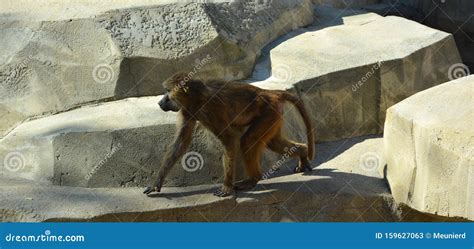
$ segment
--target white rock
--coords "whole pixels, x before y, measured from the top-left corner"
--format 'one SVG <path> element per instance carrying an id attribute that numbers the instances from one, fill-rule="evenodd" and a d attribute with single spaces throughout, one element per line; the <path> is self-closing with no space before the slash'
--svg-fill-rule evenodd
<path id="1" fill-rule="evenodd" d="M 375 14 L 361 14 L 351 16 L 344 11 L 339 11 L 340 15 L 335 15 L 327 8 L 316 8 L 316 25 L 283 37 L 275 42 L 275 47 L 270 50 L 267 64 L 268 72 L 261 72 L 256 77 L 260 81 L 257 85 L 283 89 L 294 88 L 303 98 L 307 107 L 311 113 L 317 133 L 317 141 L 326 141 L 368 134 L 382 133 L 386 109 L 392 105 L 417 92 L 450 80 L 450 66 L 461 62 L 460 56 L 453 38 L 450 34 L 430 28 L 415 22 L 399 17 L 381 17 Z M 327 21 L 335 17 L 342 25 L 327 27 Z M 339 22 L 333 20 L 328 22 L 334 24 Z M 265 79 L 266 75 L 271 76 Z"/>
<path id="2" fill-rule="evenodd" d="M 387 162 L 386 174 L 395 200 L 420 211 L 445 216 L 461 217 L 474 220 L 474 76 L 468 76 L 421 92 L 389 108 L 385 125 L 384 142 L 385 155 Z"/>

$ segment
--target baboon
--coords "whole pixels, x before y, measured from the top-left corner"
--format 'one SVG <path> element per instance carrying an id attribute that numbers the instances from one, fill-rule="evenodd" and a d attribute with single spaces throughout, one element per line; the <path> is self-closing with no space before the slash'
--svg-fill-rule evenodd
<path id="1" fill-rule="evenodd" d="M 210 81 L 204 82 L 197 79 L 192 79 L 183 73 L 177 73 L 163 83 L 166 93 L 159 102 L 161 109 L 165 111 L 179 112 L 181 120 L 178 124 L 178 131 L 173 143 L 165 156 L 155 186 L 145 188 L 144 194 L 160 192 L 164 179 L 172 167 L 182 156 L 186 151 L 191 141 L 193 130 L 197 121 L 203 126 L 209 130 L 221 141 L 224 148 L 223 162 L 224 166 L 224 181 L 222 187 L 217 189 L 213 194 L 221 197 L 231 195 L 234 190 L 247 190 L 253 188 L 262 177 L 260 166 L 260 161 L 263 150 L 267 148 L 283 155 L 290 148 L 296 148 L 290 156 L 299 158 L 299 163 L 295 168 L 295 172 L 311 171 L 310 162 L 314 153 L 314 137 L 311 123 L 302 101 L 295 95 L 281 90 L 266 90 L 247 84 L 234 82 Z M 281 131 L 283 124 L 283 106 L 287 101 L 292 103 L 298 110 L 303 119 L 307 132 L 308 146 L 285 139 Z M 234 163 L 240 152 L 243 157 L 247 178 L 234 184 Z"/>

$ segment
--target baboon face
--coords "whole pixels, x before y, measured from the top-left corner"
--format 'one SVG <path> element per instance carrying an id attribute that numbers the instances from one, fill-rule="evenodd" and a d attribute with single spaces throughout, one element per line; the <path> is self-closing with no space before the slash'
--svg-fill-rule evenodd
<path id="1" fill-rule="evenodd" d="M 163 83 L 163 86 L 166 91 L 166 93 L 159 103 L 162 110 L 167 111 L 172 111 L 176 112 L 183 108 L 189 108 L 195 105 L 194 99 L 207 88 L 201 80 L 192 79 L 183 73 L 177 73 Z"/>
<path id="2" fill-rule="evenodd" d="M 170 111 L 177 112 L 181 109 L 180 108 L 179 104 L 170 98 L 170 92 L 167 92 L 159 102 L 159 105 L 162 110 L 166 112 Z"/>
<path id="3" fill-rule="evenodd" d="M 166 91 L 165 95 L 163 97 L 159 102 L 159 105 L 162 110 L 167 112 L 168 111 L 178 112 L 181 108 L 180 101 L 179 102 L 180 96 L 180 90 L 185 87 L 184 76 L 181 74 L 177 74 L 175 75 L 174 75 L 163 83 L 163 86 Z"/>

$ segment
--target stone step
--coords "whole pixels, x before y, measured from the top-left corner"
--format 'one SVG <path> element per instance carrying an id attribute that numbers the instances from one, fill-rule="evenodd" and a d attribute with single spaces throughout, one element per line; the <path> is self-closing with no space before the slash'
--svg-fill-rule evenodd
<path id="1" fill-rule="evenodd" d="M 311 162 L 316 168 L 310 173 L 291 174 L 292 165 L 287 163 L 260 183 L 252 191 L 238 192 L 235 196 L 222 198 L 212 196 L 217 185 L 204 185 L 185 187 L 164 187 L 161 193 L 148 197 L 142 194 L 142 188 L 93 188 L 58 186 L 17 178 L 0 176 L 0 222 L 80 221 L 124 222 L 153 221 L 244 221 L 252 222 L 265 221 L 285 222 L 298 221 L 341 221 L 345 222 L 386 221 L 465 221 L 461 219 L 456 219 L 424 214 L 405 206 L 399 206 L 393 201 L 385 179 L 377 173 L 385 164 L 383 153 L 382 138 L 378 136 L 366 136 L 318 144 L 319 158 Z"/>
<path id="2" fill-rule="evenodd" d="M 271 221 L 391 221 L 399 219 L 391 211 L 391 198 L 385 180 L 378 175 L 378 168 L 384 166 L 384 159 L 382 153 L 382 138 L 373 136 L 363 137 L 320 144 L 316 147 L 320 157 L 311 163 L 316 167 L 313 172 L 302 174 L 291 174 L 291 164 L 285 164 L 277 171 L 269 175 L 268 179 L 261 181 L 255 190 L 239 193 L 234 197 L 219 198 L 212 195 L 215 185 L 203 185 L 188 187 L 165 187 L 160 194 L 148 197 L 141 193 L 142 188 L 92 188 L 56 186 L 10 177 L 0 179 L 0 221 L 82 221 L 86 220 L 99 221 Z"/>

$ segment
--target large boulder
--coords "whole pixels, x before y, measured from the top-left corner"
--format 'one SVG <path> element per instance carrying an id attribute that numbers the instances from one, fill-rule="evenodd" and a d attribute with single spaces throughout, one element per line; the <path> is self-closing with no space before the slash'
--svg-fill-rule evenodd
<path id="1" fill-rule="evenodd" d="M 384 149 L 387 162 L 386 174 L 394 199 L 420 211 L 445 216 L 461 217 L 474 220 L 474 76 L 469 76 L 423 91 L 395 105 L 388 110 L 384 136 Z"/>
<path id="2" fill-rule="evenodd" d="M 286 36 L 274 42 L 268 56 L 268 72 L 260 72 L 262 80 L 254 83 L 261 86 L 284 89 L 293 89 L 301 95 L 312 116 L 317 133 L 317 141 L 326 141 L 382 132 L 386 109 L 392 105 L 417 92 L 450 80 L 450 66 L 462 63 L 453 38 L 450 34 L 433 29 L 400 17 L 382 17 L 375 14 L 362 14 L 351 16 L 334 15 L 334 19 L 340 20 L 343 25 L 329 27 L 319 19 L 332 19 L 327 8 L 316 8 L 317 24 Z"/>
<path id="3" fill-rule="evenodd" d="M 178 0 L 165 4 L 161 1 L 143 2 L 140 7 L 138 3 L 102 5 L 91 2 L 83 4 L 71 3 L 67 4 L 45 3 L 36 9 L 22 5 L 7 5 L 0 13 L 0 89 L 0 137 L 26 119 L 64 111 L 89 103 L 136 96 L 162 95 L 161 82 L 179 69 L 210 78 L 240 79 L 249 75 L 262 48 L 277 37 L 297 28 L 311 23 L 313 14 L 311 0 L 271 0 L 264 3 L 256 3 L 249 1 L 231 1 L 208 3 L 182 3 Z M 78 13 L 77 9 L 85 9 L 84 13 Z"/>

